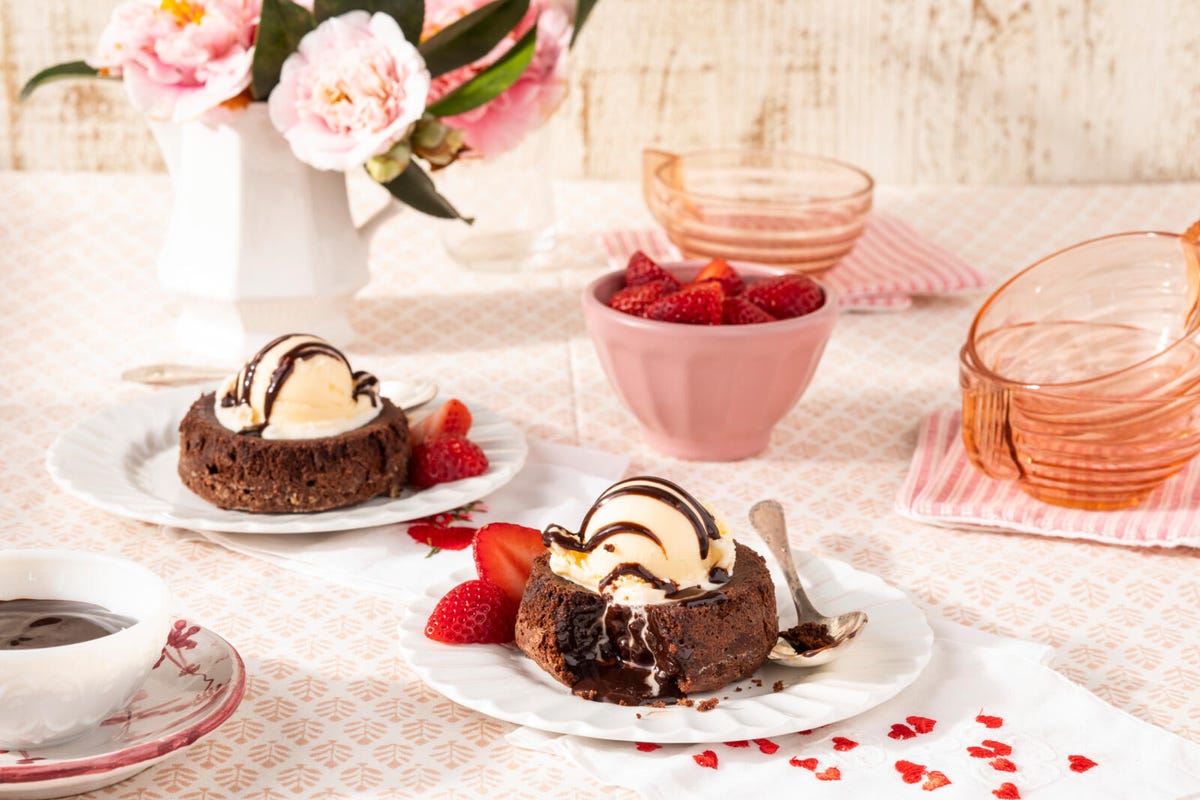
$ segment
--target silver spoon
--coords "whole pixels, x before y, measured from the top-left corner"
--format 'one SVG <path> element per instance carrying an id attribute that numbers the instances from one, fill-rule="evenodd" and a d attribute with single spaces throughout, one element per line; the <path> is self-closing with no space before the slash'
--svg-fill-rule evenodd
<path id="1" fill-rule="evenodd" d="M 815 667 L 828 663 L 845 651 L 848 645 L 868 621 L 867 615 L 860 610 L 833 617 L 822 615 L 811 603 L 798 576 L 788 540 L 782 504 L 775 500 L 764 500 L 755 504 L 748 513 L 751 524 L 764 541 L 784 573 L 797 614 L 797 624 L 814 623 L 825 626 L 833 642 L 811 650 L 799 651 L 781 636 L 769 655 L 770 660 L 792 667 Z"/>
<path id="2" fill-rule="evenodd" d="M 178 386 L 201 383 L 212 383 L 232 374 L 233 370 L 191 365 L 166 363 L 146 365 L 125 370 L 121 375 L 122 380 L 158 386 Z M 380 393 L 408 413 L 430 402 L 437 394 L 438 385 L 430 381 L 381 381 Z"/>

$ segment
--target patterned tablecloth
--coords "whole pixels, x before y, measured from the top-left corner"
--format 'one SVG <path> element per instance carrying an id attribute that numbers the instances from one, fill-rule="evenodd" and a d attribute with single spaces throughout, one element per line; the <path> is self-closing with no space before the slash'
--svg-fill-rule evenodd
<path id="1" fill-rule="evenodd" d="M 355 360 L 382 375 L 427 375 L 517 421 L 530 436 L 632 454 L 633 470 L 675 476 L 731 519 L 771 494 L 806 513 L 792 527 L 795 542 L 879 574 L 934 612 L 967 625 L 1053 644 L 1058 670 L 1135 716 L 1200 742 L 1200 555 L 1195 550 L 1135 549 L 1025 535 L 947 530 L 905 521 L 892 511 L 924 413 L 957 402 L 957 351 L 981 295 L 920 300 L 908 312 L 843 315 L 811 388 L 760 457 L 733 465 L 675 462 L 645 448 L 607 384 L 583 328 L 577 295 L 587 280 L 605 269 L 595 232 L 651 224 L 634 185 L 571 182 L 557 187 L 563 240 L 552 269 L 518 276 L 467 272 L 448 261 L 425 219 L 409 213 L 389 222 L 372 246 L 373 280 L 357 302 Z M 60 430 L 102 405 L 146 390 L 119 383 L 121 368 L 174 357 L 168 299 L 158 287 L 152 265 L 166 219 L 169 186 L 162 176 L 0 173 L 0 367 L 7 386 L 0 398 L 0 534 L 4 546 L 65 546 L 112 551 L 143 562 L 171 582 L 178 613 L 223 635 L 241 650 L 250 674 L 245 701 L 230 722 L 183 753 L 100 795 L 131 798 L 442 797 L 546 797 L 631 796 L 581 777 L 563 763 L 506 744 L 507 725 L 442 700 L 413 677 L 393 644 L 400 604 L 386 597 L 324 583 L 206 544 L 172 542 L 153 525 L 125 521 L 84 505 L 55 488 L 43 466 L 44 453 Z M 877 203 L 997 280 L 1054 249 L 1094 235 L 1140 228 L 1182 230 L 1200 209 L 1200 184 L 1069 188 L 884 188 Z"/>

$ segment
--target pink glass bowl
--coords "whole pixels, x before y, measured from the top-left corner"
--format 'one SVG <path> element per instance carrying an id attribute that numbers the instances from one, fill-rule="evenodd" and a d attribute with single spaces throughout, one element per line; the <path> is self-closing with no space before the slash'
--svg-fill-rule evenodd
<path id="1" fill-rule="evenodd" d="M 599 277 L 584 290 L 582 301 L 586 325 L 610 385 L 634 416 L 646 442 L 658 451 L 680 458 L 709 461 L 732 461 L 754 456 L 766 448 L 773 427 L 795 406 L 811 380 L 837 318 L 836 297 L 824 284 L 825 305 L 804 317 L 767 323 L 735 326 L 701 326 L 648 320 L 610 309 L 605 304 L 623 284 L 623 273 L 618 271 Z M 778 268 L 734 262 L 734 266 L 747 282 L 786 272 Z M 683 281 L 691 280 L 704 265 L 699 262 L 663 265 Z"/>
<path id="2" fill-rule="evenodd" d="M 649 149 L 643 153 L 643 194 L 649 209 L 674 244 L 688 257 L 737 259 L 775 265 L 809 273 L 820 273 L 833 267 L 850 252 L 863 231 L 872 205 L 873 178 L 859 168 L 832 159 L 784 151 L 738 149 L 700 151 L 679 155 Z"/>
<path id="3" fill-rule="evenodd" d="M 1016 481 L 1025 493 L 1052 504 L 1097 511 L 1134 506 L 1200 452 L 1200 333 L 1196 303 L 1200 292 L 1200 266 L 1189 243 L 1170 233 L 1141 232 L 1109 236 L 1075 245 L 1035 263 L 1001 286 L 979 310 L 960 355 L 964 443 L 971 462 L 989 477 Z"/>

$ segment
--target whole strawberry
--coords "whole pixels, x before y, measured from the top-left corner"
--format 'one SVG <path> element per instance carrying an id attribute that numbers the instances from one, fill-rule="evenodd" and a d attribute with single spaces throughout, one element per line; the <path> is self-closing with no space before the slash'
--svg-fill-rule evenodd
<path id="1" fill-rule="evenodd" d="M 679 291 L 661 298 L 648 307 L 645 314 L 646 318 L 668 322 L 707 325 L 716 325 L 721 324 L 724 295 L 721 287 L 716 281 L 707 281 L 699 283 L 690 284 Z"/>
<path id="2" fill-rule="evenodd" d="M 425 626 L 425 635 L 430 639 L 452 644 L 479 643 L 504 643 L 513 641 L 518 607 L 498 585 L 483 579 L 475 579 L 457 585 L 438 601 Z"/>
<path id="3" fill-rule="evenodd" d="M 637 286 L 658 281 L 665 281 L 669 290 L 673 291 L 681 286 L 680 282 L 643 252 L 638 250 L 629 258 L 624 277 L 626 287 Z"/>
<path id="4" fill-rule="evenodd" d="M 758 307 L 775 317 L 781 319 L 798 317 L 812 312 L 821 307 L 825 300 L 823 291 L 816 282 L 804 275 L 792 274 L 767 278 L 750 284 L 741 295 Z"/>
<path id="5" fill-rule="evenodd" d="M 634 286 L 628 286 L 618 291 L 610 298 L 608 305 L 613 309 L 636 316 L 644 316 L 649 306 L 675 289 L 665 281 L 660 280 Z"/>
<path id="6" fill-rule="evenodd" d="M 453 434 L 443 434 L 426 439 L 413 447 L 409 462 L 409 482 L 414 487 L 420 489 L 443 483 L 475 476 L 484 473 L 488 466 L 488 460 L 481 448 L 464 436 Z"/>

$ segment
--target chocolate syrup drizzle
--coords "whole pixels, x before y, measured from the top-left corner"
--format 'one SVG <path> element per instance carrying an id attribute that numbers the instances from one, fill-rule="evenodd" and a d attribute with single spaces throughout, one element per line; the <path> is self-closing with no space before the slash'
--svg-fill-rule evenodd
<path id="1" fill-rule="evenodd" d="M 269 424 L 274 403 L 283 386 L 294 370 L 297 362 L 320 355 L 324 355 L 339 360 L 350 370 L 349 362 L 342 352 L 325 341 L 302 341 L 283 353 L 271 375 L 264 397 L 262 423 L 241 429 L 240 434 L 260 434 Z M 239 373 L 233 389 L 221 397 L 221 406 L 226 408 L 251 404 L 251 392 L 257 371 L 268 352 L 288 339 L 303 336 L 303 334 L 285 334 L 269 342 L 248 361 Z M 362 370 L 351 372 L 354 383 L 353 400 L 364 394 L 370 397 L 373 408 L 378 406 L 378 380 L 374 375 Z"/>
<path id="2" fill-rule="evenodd" d="M 584 542 L 584 537 L 593 516 L 603 506 L 617 498 L 627 495 L 642 495 L 670 505 L 687 519 L 695 530 L 700 558 L 706 558 L 709 550 L 709 542 L 720 538 L 720 533 L 714 518 L 691 494 L 674 483 L 656 476 L 637 476 L 614 484 L 604 491 L 585 515 L 578 532 L 572 532 L 561 526 L 552 524 L 543 533 L 543 543 L 547 546 L 556 545 L 565 550 L 590 554 L 607 539 L 618 534 L 632 534 L 649 539 L 666 552 L 663 543 L 653 532 L 640 523 L 629 521 L 617 521 L 604 526 Z M 598 588 L 601 592 L 622 576 L 633 575 L 662 591 L 670 598 L 681 591 L 675 582 L 659 578 L 640 564 L 621 563 L 600 581 Z M 721 584 L 729 579 L 728 572 L 714 567 L 710 572 L 710 581 Z"/>

